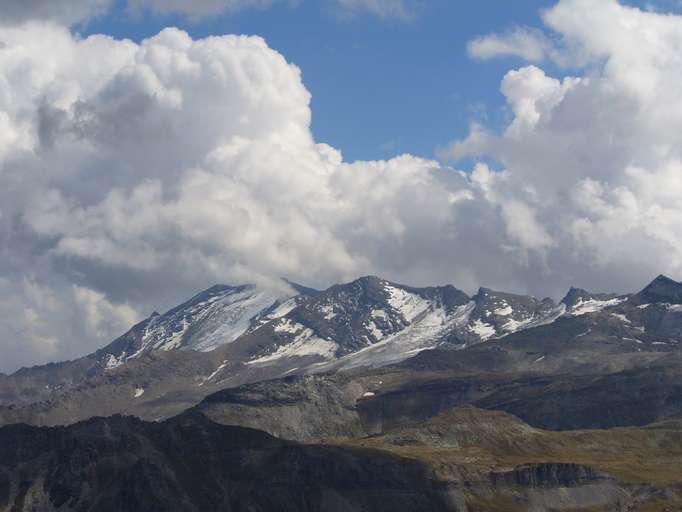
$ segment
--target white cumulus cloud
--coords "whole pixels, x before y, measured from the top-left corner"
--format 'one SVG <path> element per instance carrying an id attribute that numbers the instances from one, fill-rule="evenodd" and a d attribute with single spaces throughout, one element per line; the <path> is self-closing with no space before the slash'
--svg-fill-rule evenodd
<path id="1" fill-rule="evenodd" d="M 442 154 L 455 159 L 486 156 L 487 161 L 494 160 L 502 169 L 486 178 L 488 188 L 496 191 L 502 204 L 515 204 L 520 199 L 532 210 L 537 226 L 525 229 L 530 237 L 523 245 L 542 249 L 547 272 L 568 274 L 575 283 L 602 288 L 633 289 L 660 271 L 679 278 L 682 273 L 682 230 L 676 221 L 682 214 L 682 203 L 676 199 L 682 195 L 682 145 L 678 136 L 682 127 L 682 104 L 677 85 L 682 77 L 682 61 L 678 58 L 682 40 L 682 17 L 644 11 L 609 0 L 596 3 L 588 0 L 562 0 L 542 15 L 553 36 L 562 42 L 562 57 L 570 69 L 585 69 L 583 74 L 554 78 L 538 67 L 530 66 L 507 72 L 500 87 L 512 116 L 502 133 L 477 124 L 466 139 L 454 141 Z"/>
<path id="2" fill-rule="evenodd" d="M 523 27 L 516 27 L 502 34 L 490 34 L 475 38 L 468 43 L 467 49 L 470 56 L 477 59 L 485 60 L 497 57 L 506 57 L 510 56 L 519 57 L 530 62 L 541 62 L 556 52 L 552 41 L 540 30 Z"/>
<path id="3" fill-rule="evenodd" d="M 0 109 L 2 124 L 0 175 L 2 265 L 8 302 L 0 306 L 14 340 L 33 339 L 20 359 L 2 361 L 7 369 L 29 358 L 67 357 L 98 346 L 122 330 L 120 319 L 138 318 L 156 305 L 161 308 L 214 281 L 264 281 L 283 275 L 315 285 L 376 271 L 428 276 L 434 255 L 418 248 L 423 244 L 442 244 L 441 237 L 452 233 L 456 192 L 468 189 L 467 179 L 431 161 L 405 155 L 388 161 L 347 163 L 336 148 L 315 142 L 310 131 L 310 94 L 302 83 L 300 70 L 257 37 L 227 36 L 193 40 L 182 30 L 168 29 L 140 44 L 95 35 L 81 40 L 59 25 L 34 22 L 0 29 L 0 67 L 4 70 Z M 75 327 L 66 311 L 76 301 L 91 319 Z M 25 291 L 27 280 L 47 298 L 57 297 L 35 307 Z M 35 312 L 30 322 L 14 320 L 22 305 Z M 59 307 L 65 308 L 64 326 L 57 320 Z M 113 321 L 103 323 L 104 311 L 110 311 Z M 50 350 L 37 348 L 42 341 Z"/>
<path id="4" fill-rule="evenodd" d="M 478 122 L 469 135 L 442 150 L 446 158 L 480 160 L 469 173 L 407 154 L 387 160 L 347 162 L 338 149 L 313 139 L 309 95 L 298 69 L 258 37 L 226 36 L 194 40 L 184 31 L 170 28 L 138 44 L 101 35 L 82 38 L 45 19 L 0 27 L 0 272 L 0 348 L 4 353 L 0 370 L 82 354 L 98 348 L 153 309 L 171 306 L 200 288 L 218 282 L 266 281 L 283 276 L 319 287 L 368 272 L 415 284 L 451 282 L 470 291 L 478 285 L 558 296 L 571 284 L 603 290 L 633 290 L 660 271 L 682 277 L 682 143 L 682 101 L 680 97 L 682 18 L 638 10 L 612 1 L 562 0 L 543 15 L 550 40 L 558 40 L 572 76 L 553 76 L 538 65 L 509 70 L 500 82 L 510 119 L 501 131 Z"/>

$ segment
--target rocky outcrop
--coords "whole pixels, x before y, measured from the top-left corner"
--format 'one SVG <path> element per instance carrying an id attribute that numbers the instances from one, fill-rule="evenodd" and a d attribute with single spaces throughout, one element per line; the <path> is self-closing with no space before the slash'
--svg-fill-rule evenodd
<path id="1" fill-rule="evenodd" d="M 590 467 L 582 465 L 569 463 L 536 463 L 518 466 L 508 471 L 490 473 L 491 484 L 496 487 L 509 487 L 513 486 L 534 488 L 553 487 L 575 487 L 598 482 L 602 480 L 612 480 L 612 478 Z"/>

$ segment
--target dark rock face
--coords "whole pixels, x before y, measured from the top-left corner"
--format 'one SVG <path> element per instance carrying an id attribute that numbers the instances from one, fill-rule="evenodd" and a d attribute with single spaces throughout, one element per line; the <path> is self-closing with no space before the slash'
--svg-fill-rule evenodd
<path id="1" fill-rule="evenodd" d="M 11 505 L 13 511 L 44 510 L 153 511 L 205 511 L 209 510 L 272 511 L 449 510 L 440 490 L 426 476 L 420 464 L 383 453 L 359 449 L 327 446 L 305 446 L 284 442 L 250 429 L 220 426 L 197 417 L 159 424 L 148 424 L 131 418 L 113 417 L 108 419 L 95 419 L 66 428 L 43 428 L 12 426 L 0 429 L 0 504 Z"/>
<path id="2" fill-rule="evenodd" d="M 640 426 L 665 419 L 682 416 L 682 367 L 678 358 L 677 364 L 661 364 L 647 368 L 635 369 L 604 376 L 561 377 L 537 379 L 521 379 L 476 402 L 481 407 L 507 411 L 538 427 L 556 430 L 566 430 L 582 428 L 609 428 L 621 426 Z"/>
<path id="3" fill-rule="evenodd" d="M 673 280 L 666 276 L 660 275 L 640 292 L 634 295 L 631 299 L 632 302 L 637 304 L 658 303 L 682 304 L 682 284 Z"/>
<path id="4" fill-rule="evenodd" d="M 532 426 L 554 430 L 640 426 L 670 418 L 682 417 L 682 367 L 679 360 L 673 364 L 664 364 L 601 376 L 488 376 L 440 378 L 425 382 L 408 384 L 361 402 L 358 406 L 359 413 L 367 425 L 384 429 L 406 421 L 422 421 L 450 408 L 467 404 L 486 409 L 506 411 L 520 418 Z"/>
<path id="5" fill-rule="evenodd" d="M 587 466 L 569 463 L 540 463 L 518 466 L 511 471 L 501 472 L 494 472 L 490 474 L 491 483 L 496 487 L 509 486 L 515 486 L 536 488 L 547 487 L 576 487 L 601 480 L 611 478 Z"/>

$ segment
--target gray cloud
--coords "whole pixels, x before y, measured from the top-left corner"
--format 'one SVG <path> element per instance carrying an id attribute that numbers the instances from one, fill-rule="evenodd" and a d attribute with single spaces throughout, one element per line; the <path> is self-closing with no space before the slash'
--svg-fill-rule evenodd
<path id="1" fill-rule="evenodd" d="M 4 0 L 0 5 L 0 25 L 10 26 L 32 21 L 50 21 L 66 26 L 70 26 L 87 21 L 107 13 L 114 4 L 114 0 Z M 195 21 L 211 16 L 234 13 L 249 9 L 267 9 L 279 4 L 295 7 L 304 0 L 125 0 L 127 12 L 134 16 L 146 13 L 163 16 L 174 14 L 182 15 Z M 416 14 L 416 4 L 414 0 L 327 0 L 344 15 L 371 14 L 383 19 L 394 18 L 405 20 L 411 19 Z"/>
<path id="2" fill-rule="evenodd" d="M 552 56 L 556 57 L 558 53 L 552 41 L 540 30 L 523 27 L 516 27 L 502 34 L 490 34 L 478 37 L 469 42 L 467 46 L 468 53 L 472 58 L 484 60 L 498 57 L 515 56 L 531 62 L 541 62 Z"/>
<path id="3" fill-rule="evenodd" d="M 352 16 L 360 14 L 370 14 L 378 17 L 382 19 L 391 19 L 408 20 L 412 19 L 416 16 L 419 5 L 415 0 L 332 0 L 343 15 Z"/>
<path id="4" fill-rule="evenodd" d="M 67 25 L 71 25 L 104 14 L 112 4 L 112 0 L 3 0 L 0 4 L 0 24 L 7 25 L 13 25 L 35 20 L 52 21 Z"/>
<path id="5" fill-rule="evenodd" d="M 231 13 L 246 9 L 267 9 L 278 3 L 283 4 L 287 4 L 292 6 L 298 4 L 300 0 L 128 0 L 127 4 L 130 11 L 134 13 L 138 13 L 146 11 L 161 15 L 176 14 L 183 14 L 195 19 L 218 14 Z"/>

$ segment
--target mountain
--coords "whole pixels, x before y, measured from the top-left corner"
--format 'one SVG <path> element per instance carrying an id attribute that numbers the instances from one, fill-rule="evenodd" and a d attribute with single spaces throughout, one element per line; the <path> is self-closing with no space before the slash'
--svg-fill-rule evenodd
<path id="1" fill-rule="evenodd" d="M 128 360 L 154 350 L 184 350 L 211 351 L 222 345 L 233 341 L 245 333 L 251 331 L 273 319 L 283 316 L 317 292 L 303 287 L 262 288 L 254 285 L 235 286 L 215 285 L 162 315 L 155 313 L 106 347 L 97 353 L 104 359 L 105 368 L 111 369 L 123 364 Z"/>
<path id="2" fill-rule="evenodd" d="M 274 288 L 216 285 L 165 313 L 152 315 L 106 347 L 79 360 L 20 370 L 11 376 L 0 376 L 0 423 L 19 422 L 50 425 L 70 423 L 94 416 L 124 413 L 155 420 L 170 417 L 200 402 L 206 396 L 221 389 L 290 376 L 334 372 L 394 365 L 423 353 L 414 361 L 428 361 L 435 369 L 445 361 L 463 370 L 542 374 L 564 372 L 575 374 L 623 371 L 652 361 L 668 352 L 678 350 L 682 329 L 682 313 L 670 302 L 642 302 L 643 297 L 670 299 L 671 294 L 652 296 L 650 289 L 659 290 L 661 277 L 635 295 L 596 294 L 572 288 L 561 303 L 482 288 L 472 297 L 450 285 L 416 288 L 369 276 L 319 291 L 289 283 Z"/>
<path id="3" fill-rule="evenodd" d="M 675 302 L 679 283 L 660 277 L 633 295 L 602 294 L 571 288 L 561 303 L 482 288 L 472 297 L 452 286 L 416 288 L 368 276 L 318 292 L 292 285 L 275 292 L 250 285 L 212 287 L 164 314 L 151 316 L 105 348 L 79 360 L 36 367 L 0 378 L 0 451 L 0 510 L 326 510 L 468 510 L 472 511 L 591 510 L 597 511 L 676 510 L 682 508 L 682 442 L 682 305 Z"/>
<path id="4" fill-rule="evenodd" d="M 642 290 L 631 298 L 631 302 L 639 305 L 643 305 L 653 303 L 665 303 L 674 305 L 678 305 L 682 304 L 682 283 L 676 281 L 664 275 L 660 275 Z"/>
<path id="5" fill-rule="evenodd" d="M 549 299 L 539 300 L 534 298 L 481 289 L 473 298 L 452 286 L 417 288 L 393 283 L 370 275 L 347 284 L 333 286 L 280 318 L 265 325 L 241 340 L 237 345 L 254 344 L 260 351 L 250 353 L 248 363 L 259 367 L 287 364 L 303 355 L 317 355 L 309 370 L 318 372 L 365 366 L 379 366 L 399 362 L 424 350 L 442 346 L 460 348 L 518 331 L 551 322 L 563 314 L 565 306 L 555 304 Z M 301 371 L 301 364 L 296 364 L 296 369 Z"/>
<path id="6" fill-rule="evenodd" d="M 579 431 L 556 433 L 534 428 L 508 414 L 471 408 L 453 408 L 420 424 L 397 424 L 379 436 L 346 439 L 328 444 L 304 444 L 278 439 L 258 430 L 217 424 L 196 413 L 158 423 L 147 423 L 128 417 L 95 418 L 69 427 L 41 428 L 19 425 L 0 428 L 0 508 L 17 512 L 44 511 L 198 511 L 211 510 L 268 512 L 272 511 L 347 512 L 376 511 L 487 511 L 528 512 L 537 510 L 576 511 L 677 510 L 681 502 L 676 490 L 681 483 L 678 469 L 682 459 L 679 424 L 662 424 L 616 431 Z"/>
<path id="7" fill-rule="evenodd" d="M 473 298 L 452 286 L 418 288 L 392 283 L 374 276 L 367 276 L 346 284 L 335 285 L 322 292 L 296 286 L 298 292 L 257 288 L 253 285 L 235 286 L 216 285 L 162 315 L 155 314 L 97 353 L 108 370 L 151 351 L 190 350 L 207 352 L 240 339 L 239 350 L 232 350 L 227 356 L 256 365 L 271 365 L 282 359 L 317 355 L 315 363 L 340 360 L 343 367 L 367 364 L 384 364 L 401 360 L 419 351 L 446 342 L 456 346 L 464 346 L 553 321 L 565 312 L 564 304 L 556 305 L 549 299 L 540 300 L 530 297 L 498 292 L 482 288 Z"/>
<path id="8" fill-rule="evenodd" d="M 530 328 L 550 323 L 565 313 L 565 304 L 556 305 L 550 298 L 539 300 L 534 297 L 498 292 L 485 288 L 480 288 L 478 292 L 473 298 L 475 308 L 471 316 L 468 326 L 469 335 L 464 337 L 470 342 L 483 341 Z"/>
<path id="9" fill-rule="evenodd" d="M 625 301 L 628 296 L 621 296 L 611 293 L 592 293 L 580 288 L 571 287 L 565 296 L 560 302 L 566 306 L 567 315 L 579 315 L 601 311 L 605 308 L 617 305 Z"/>

